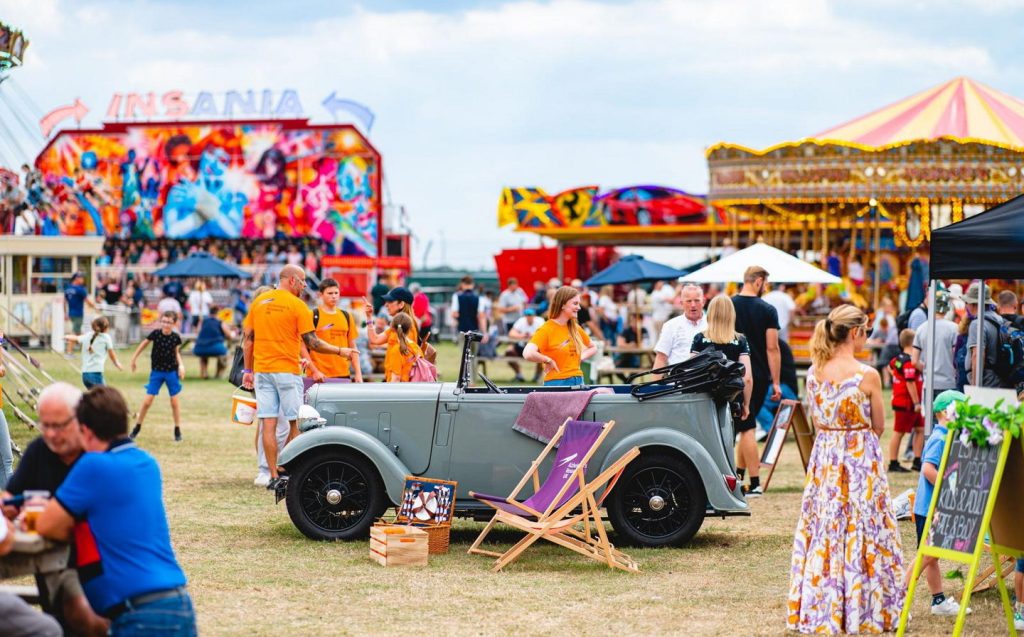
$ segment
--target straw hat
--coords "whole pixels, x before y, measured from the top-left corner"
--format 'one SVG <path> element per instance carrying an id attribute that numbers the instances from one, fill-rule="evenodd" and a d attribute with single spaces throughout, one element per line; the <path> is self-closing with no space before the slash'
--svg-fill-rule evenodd
<path id="1" fill-rule="evenodd" d="M 977 281 L 971 283 L 967 291 L 963 296 L 963 300 L 970 305 L 977 305 L 979 301 L 979 290 L 981 283 Z M 989 286 L 984 286 L 985 303 L 992 305 L 994 302 L 991 297 L 991 290 Z"/>

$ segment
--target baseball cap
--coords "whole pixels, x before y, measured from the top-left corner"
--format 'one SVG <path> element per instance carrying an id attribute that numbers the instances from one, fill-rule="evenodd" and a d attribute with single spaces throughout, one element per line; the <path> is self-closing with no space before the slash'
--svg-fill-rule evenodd
<path id="1" fill-rule="evenodd" d="M 532 316 L 536 315 L 536 310 L 532 308 L 528 308 L 524 310 L 523 314 L 528 316 Z"/>
<path id="2" fill-rule="evenodd" d="M 935 397 L 933 405 L 933 412 L 938 413 L 945 411 L 948 406 L 955 402 L 966 402 L 967 396 L 962 392 L 955 390 L 945 390 Z"/>
<path id="3" fill-rule="evenodd" d="M 385 301 L 402 301 L 409 304 L 413 302 L 414 298 L 411 292 L 404 287 L 399 286 L 392 289 L 381 298 Z"/>

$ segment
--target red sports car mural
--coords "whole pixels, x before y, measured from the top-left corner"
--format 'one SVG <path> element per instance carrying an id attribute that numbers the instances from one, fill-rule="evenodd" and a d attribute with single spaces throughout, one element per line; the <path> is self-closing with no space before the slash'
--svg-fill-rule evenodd
<path id="1" fill-rule="evenodd" d="M 661 186 L 631 186 L 610 191 L 597 199 L 595 203 L 608 225 L 615 226 L 625 225 L 652 226 L 703 223 L 707 217 L 705 201 L 683 191 Z"/>

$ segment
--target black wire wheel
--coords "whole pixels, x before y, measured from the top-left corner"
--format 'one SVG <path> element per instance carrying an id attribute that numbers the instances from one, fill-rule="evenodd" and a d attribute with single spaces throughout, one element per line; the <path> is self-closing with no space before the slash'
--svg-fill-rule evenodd
<path id="1" fill-rule="evenodd" d="M 375 467 L 363 456 L 347 450 L 320 449 L 311 451 L 299 458 L 289 478 L 286 497 L 286 505 L 291 520 L 304 535 L 314 540 L 346 540 L 366 538 L 372 524 L 385 510 L 388 502 L 384 486 Z"/>
<path id="2" fill-rule="evenodd" d="M 609 498 L 607 505 L 608 517 L 617 533 L 629 544 L 648 547 L 676 546 L 689 541 L 699 529 L 705 516 L 707 502 L 706 493 L 699 474 L 688 460 L 678 455 L 664 452 L 645 453 L 628 465 Z"/>

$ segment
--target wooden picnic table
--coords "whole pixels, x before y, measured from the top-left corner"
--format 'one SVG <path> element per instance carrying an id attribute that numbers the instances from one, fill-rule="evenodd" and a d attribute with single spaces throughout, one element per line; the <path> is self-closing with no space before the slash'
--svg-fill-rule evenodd
<path id="1" fill-rule="evenodd" d="M 61 542 L 54 542 L 39 535 L 16 530 L 12 550 L 7 555 L 0 557 L 0 579 L 8 579 L 25 575 L 36 574 L 46 574 L 60 571 L 67 567 L 69 552 L 69 545 Z"/>

